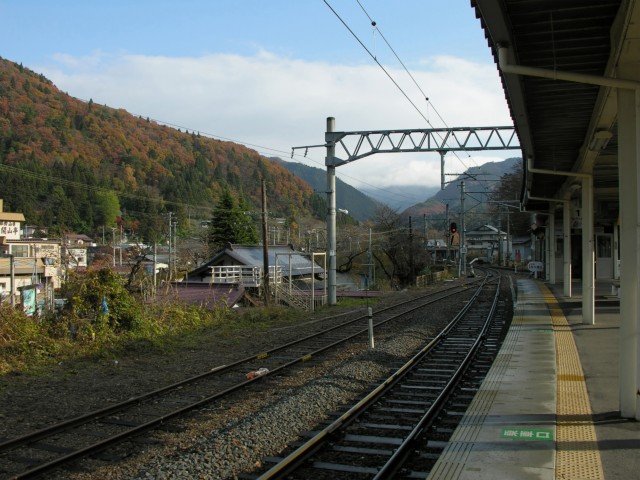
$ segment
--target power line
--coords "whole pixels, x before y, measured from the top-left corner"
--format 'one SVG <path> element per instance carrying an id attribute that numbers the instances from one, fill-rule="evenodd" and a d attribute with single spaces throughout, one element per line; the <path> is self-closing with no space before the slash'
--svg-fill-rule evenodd
<path id="1" fill-rule="evenodd" d="M 413 82 L 420 91 L 426 102 L 430 103 L 434 111 L 438 116 L 445 126 L 447 126 L 442 118 L 435 108 L 435 106 L 430 102 L 429 98 L 418 83 L 399 56 L 395 50 L 388 41 L 380 29 L 378 25 L 369 14 L 360 1 L 361 0 L 356 0 L 358 4 L 364 13 L 368 18 L 370 20 L 371 24 L 380 35 L 381 37 L 392 52 L 398 61 L 402 66 Z"/>
<path id="2" fill-rule="evenodd" d="M 336 11 L 328 2 L 327 0 L 323 0 L 323 1 L 356 40 L 375 62 L 384 72 L 402 94 L 429 126 L 434 127 L 428 119 L 395 80 L 382 64 L 378 60 L 376 56 L 369 50 L 355 33 Z M 467 164 L 454 152 L 455 155 L 466 168 L 469 168 Z M 370 19 L 371 17 L 367 14 Z"/>
<path id="3" fill-rule="evenodd" d="M 323 0 L 323 1 L 356 40 L 371 57 L 378 65 L 384 72 L 406 99 L 426 122 L 431 125 L 428 119 L 400 86 L 382 64 L 378 61 L 376 57 L 364 44 L 337 12 L 333 8 L 328 2 L 327 0 Z"/>
<path id="4" fill-rule="evenodd" d="M 369 14 L 360 1 L 361 0 L 356 0 L 361 9 L 370 21 L 372 26 L 379 34 L 411 79 L 422 95 L 425 99 L 428 105 L 431 105 L 432 109 L 446 128 L 450 128 L 447 123 L 440 114 L 439 112 L 408 69 L 395 50 L 387 40 L 377 24 Z M 477 167 L 477 163 L 470 154 L 466 152 L 468 156 L 474 163 Z M 462 161 L 456 154 L 455 156 Z"/>
<path id="5" fill-rule="evenodd" d="M 261 149 L 290 156 L 290 152 L 281 150 L 274 148 L 243 141 L 191 128 L 195 132 L 203 136 L 216 140 L 223 140 L 248 146 L 255 148 L 259 154 Z M 368 183 L 360 179 L 341 172 L 338 176 L 350 179 L 367 186 L 400 197 L 406 198 L 412 200 L 420 200 L 420 197 L 404 194 Z M 153 118 L 149 119 L 159 124 L 169 126 L 175 128 L 189 130 L 190 128 L 180 125 Z M 313 163 L 325 167 L 324 163 L 308 156 L 303 156 L 299 154 L 292 155 L 300 159 L 306 159 Z M 136 116 L 142 117 L 142 115 L 131 113 Z"/>
<path id="6" fill-rule="evenodd" d="M 143 196 L 115 190 L 109 188 L 77 182 L 54 176 L 40 174 L 5 164 L 0 164 L 0 170 L 4 170 L 15 174 L 47 182 L 58 183 L 64 185 L 80 188 L 99 193 L 112 193 L 120 197 L 148 201 L 154 203 L 166 204 L 197 209 L 211 210 L 211 207 L 207 206 L 194 205 L 180 202 L 176 202 L 147 196 Z"/>
<path id="7" fill-rule="evenodd" d="M 271 147 L 252 143 L 196 129 L 151 117 L 147 115 L 143 115 L 133 112 L 128 112 L 135 117 L 146 118 L 158 124 L 178 129 L 190 130 L 208 138 L 216 140 L 222 140 L 231 142 L 254 148 L 260 154 L 267 157 L 266 151 L 282 154 L 286 157 L 292 156 L 290 152 Z M 404 194 L 368 183 L 359 178 L 340 172 L 339 177 L 347 178 L 380 191 L 387 192 L 395 196 L 405 198 L 414 201 L 420 201 L 421 197 Z M 315 164 L 325 167 L 324 163 L 308 156 L 304 156 L 297 154 L 292 155 L 300 159 L 306 159 Z M 201 209 L 206 207 L 197 207 Z"/>

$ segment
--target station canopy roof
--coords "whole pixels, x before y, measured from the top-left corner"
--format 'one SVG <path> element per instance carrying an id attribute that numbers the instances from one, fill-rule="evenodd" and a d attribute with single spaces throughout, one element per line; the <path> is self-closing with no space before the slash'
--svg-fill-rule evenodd
<path id="1" fill-rule="evenodd" d="M 635 0 L 471 0 L 495 59 L 498 64 L 497 46 L 506 46 L 509 50 L 509 63 L 552 70 L 615 77 L 616 67 L 625 55 L 623 46 L 629 33 L 629 16 L 638 14 Z M 596 199 L 616 200 L 618 187 L 615 90 L 607 87 L 535 77 L 500 73 L 511 114 L 522 145 L 524 162 L 531 157 L 533 167 L 539 169 L 593 173 Z M 548 209 L 548 202 L 525 200 L 528 196 L 548 198 L 557 197 L 563 188 L 568 188 L 567 177 L 536 173 L 527 173 L 523 187 L 523 197 L 528 209 Z M 603 142 L 596 143 L 593 137 L 605 137 Z"/>

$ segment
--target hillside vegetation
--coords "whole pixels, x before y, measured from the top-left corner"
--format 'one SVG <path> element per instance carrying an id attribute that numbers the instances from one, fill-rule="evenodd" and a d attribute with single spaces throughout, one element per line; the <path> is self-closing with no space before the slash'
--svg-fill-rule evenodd
<path id="1" fill-rule="evenodd" d="M 270 214 L 290 218 L 311 213 L 319 205 L 311 187 L 281 166 L 238 144 L 206 138 L 195 132 L 183 132 L 130 114 L 124 110 L 82 101 L 63 93 L 46 78 L 12 62 L 0 58 L 0 173 L 2 177 L 0 197 L 4 198 L 6 210 L 23 212 L 30 224 L 91 233 L 112 222 L 114 210 L 123 212 L 128 227 L 147 239 L 157 237 L 166 223 L 162 213 L 174 211 L 184 223 L 188 217 L 208 218 L 213 204 L 227 187 L 236 196 L 243 196 L 250 207 L 258 211 L 260 203 L 260 179 L 265 178 L 268 184 Z M 210 110 L 215 116 L 215 104 Z"/>
<path id="2" fill-rule="evenodd" d="M 348 210 L 349 214 L 357 220 L 362 221 L 370 220 L 374 216 L 376 209 L 381 203 L 364 194 L 359 190 L 336 177 L 336 196 L 337 208 Z M 291 172 L 311 185 L 316 192 L 324 192 L 326 189 L 326 171 L 320 168 L 310 167 L 300 163 L 289 162 L 276 158 L 272 158 L 278 163 Z"/>

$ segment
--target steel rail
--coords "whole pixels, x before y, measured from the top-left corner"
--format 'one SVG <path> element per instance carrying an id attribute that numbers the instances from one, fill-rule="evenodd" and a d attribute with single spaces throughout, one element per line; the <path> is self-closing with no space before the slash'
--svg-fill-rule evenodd
<path id="1" fill-rule="evenodd" d="M 277 464 L 259 476 L 256 480 L 268 480 L 282 477 L 292 472 L 312 455 L 334 434 L 354 421 L 363 412 L 396 384 L 401 379 L 435 347 L 442 341 L 469 310 L 487 283 L 488 276 L 467 303 L 443 330 L 398 370 L 329 425 L 290 454 Z"/>
<path id="2" fill-rule="evenodd" d="M 373 480 L 382 480 L 390 477 L 397 472 L 402 463 L 410 452 L 412 445 L 428 424 L 432 423 L 461 377 L 471 362 L 481 344 L 484 340 L 487 330 L 495 312 L 500 292 L 500 282 L 498 279 L 498 284 L 491 308 L 486 317 L 482 330 L 476 339 L 473 345 L 454 374 L 423 416 L 410 433 L 405 438 L 385 464 L 380 468 L 379 472 L 375 475 Z"/>
<path id="3" fill-rule="evenodd" d="M 321 353 L 367 332 L 368 328 L 362 328 L 356 332 L 270 370 L 268 374 L 243 381 L 207 397 L 170 412 L 120 433 L 103 439 L 89 446 L 56 458 L 14 475 L 14 479 L 32 478 L 56 467 L 91 453 L 97 452 L 137 434 L 204 405 L 240 389 L 254 382 L 259 381 L 282 370 L 308 360 Z M 5 452 L 13 448 L 34 443 L 50 436 L 93 421 L 97 421 L 108 414 L 124 410 L 128 407 L 182 386 L 213 374 L 218 374 L 246 362 L 265 358 L 263 355 L 272 353 L 354 323 L 368 317 L 362 316 L 357 318 L 268 351 L 247 357 L 232 364 L 220 366 L 210 371 L 133 398 L 107 408 L 92 412 L 32 433 L 4 442 L 0 447 L 4 447 Z M 376 327 L 428 305 L 458 294 L 471 288 L 466 285 L 441 290 L 419 298 L 380 309 L 377 313 L 394 309 L 410 303 L 443 293 L 446 294 L 410 308 L 376 323 Z"/>
<path id="4" fill-rule="evenodd" d="M 13 448 L 35 442 L 51 435 L 116 412 L 141 401 L 155 397 L 166 392 L 211 376 L 225 372 L 250 361 L 263 359 L 275 353 L 303 342 L 329 333 L 367 318 L 366 314 L 321 331 L 273 348 L 269 350 L 250 355 L 229 364 L 221 365 L 210 370 L 128 399 L 113 405 L 81 415 L 72 418 L 27 434 L 0 442 L 0 454 Z M 452 290 L 460 289 L 464 291 L 471 287 L 467 285 L 459 285 L 434 292 L 424 296 L 395 304 L 376 311 L 376 315 L 428 297 Z M 431 303 L 431 301 L 415 308 L 420 308 Z M 324 319 L 338 318 L 343 315 Z M 450 295 L 434 300 L 437 301 Z M 403 313 L 410 313 L 411 309 Z"/>

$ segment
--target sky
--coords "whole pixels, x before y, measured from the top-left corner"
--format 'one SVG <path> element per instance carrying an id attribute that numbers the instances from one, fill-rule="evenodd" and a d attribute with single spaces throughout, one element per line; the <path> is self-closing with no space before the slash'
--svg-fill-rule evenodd
<path id="1" fill-rule="evenodd" d="M 385 68 L 417 107 L 412 106 L 323 0 L 55 0 L 0 0 L 0 55 L 49 77 L 59 88 L 80 99 L 89 100 L 208 135 L 248 144 L 263 154 L 324 168 L 324 148 L 311 149 L 307 158 L 287 156 L 293 146 L 323 144 L 327 116 L 336 117 L 336 130 L 346 131 L 429 127 L 423 116 L 435 127 L 443 127 L 439 114 L 449 126 L 483 126 L 512 124 L 494 61 L 480 25 L 468 0 L 326 0 Z M 440 180 L 439 156 L 435 153 L 374 155 L 338 168 L 338 177 L 355 186 L 375 186 L 400 190 L 403 185 L 437 186 Z M 516 152 L 483 152 L 469 157 L 464 153 L 446 156 L 447 173 L 520 154 Z M 427 101 L 381 37 L 381 32 L 431 101 Z M 379 30 L 375 32 L 363 8 L 376 23 Z"/>

